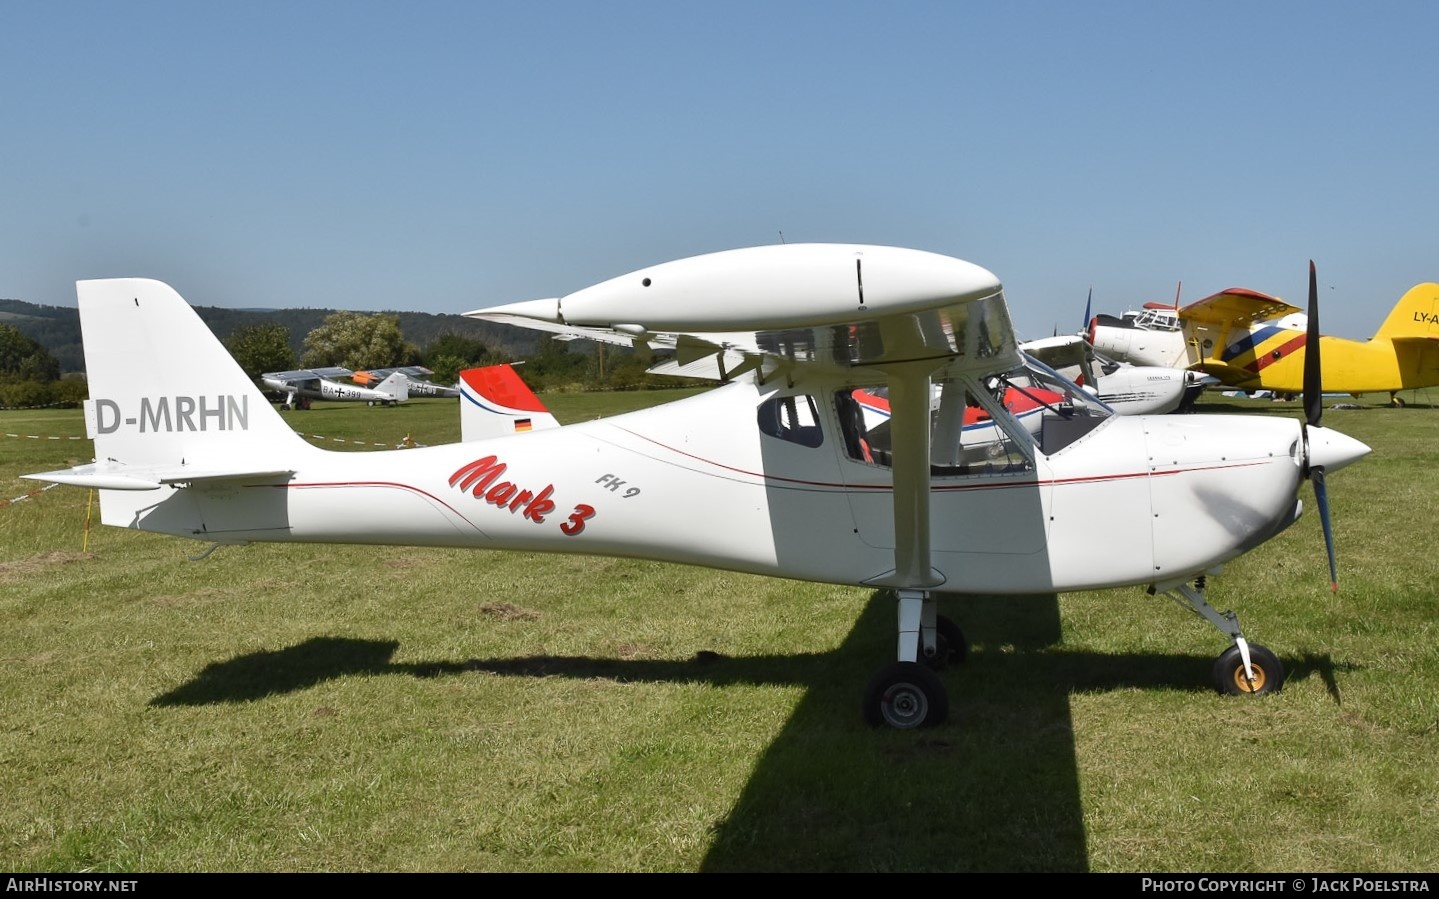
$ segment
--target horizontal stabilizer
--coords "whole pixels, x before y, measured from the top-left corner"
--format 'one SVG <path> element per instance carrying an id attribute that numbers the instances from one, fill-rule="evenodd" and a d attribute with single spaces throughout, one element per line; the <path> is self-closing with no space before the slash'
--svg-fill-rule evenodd
<path id="1" fill-rule="evenodd" d="M 227 480 L 266 480 L 291 476 L 294 470 L 208 469 L 192 466 L 129 466 L 110 463 L 93 463 L 68 469 L 22 475 L 23 478 L 92 489 L 127 490 L 154 490 L 166 485 Z"/>

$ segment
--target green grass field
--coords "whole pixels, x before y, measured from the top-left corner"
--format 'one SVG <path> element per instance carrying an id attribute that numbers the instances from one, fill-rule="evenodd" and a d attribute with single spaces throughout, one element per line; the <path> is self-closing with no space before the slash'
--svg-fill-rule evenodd
<path id="1" fill-rule="evenodd" d="M 1434 872 L 1439 867 L 1439 555 L 1432 546 L 1439 489 L 1439 411 L 1424 403 L 1325 410 L 1325 422 L 1371 444 L 1373 455 L 1328 479 L 1340 561 L 1340 593 L 1331 594 L 1318 515 L 1310 515 L 1209 582 L 1213 605 L 1237 610 L 1250 638 L 1276 651 L 1290 673 L 1282 693 L 1258 698 L 1221 697 L 1211 688 L 1210 667 L 1225 641 L 1208 623 L 1139 589 L 1014 598 L 947 598 L 943 606 L 974 642 L 968 663 L 943 674 L 952 696 L 949 723 L 924 731 L 870 730 L 859 715 L 862 685 L 894 652 L 893 600 L 868 591 L 628 560 L 432 549 L 262 545 L 222 548 L 199 561 L 206 544 L 95 526 L 87 491 L 58 487 L 0 507 L 0 869 L 16 872 L 447 871 L 504 872 L 894 871 L 1291 872 Z M 315 443 L 346 451 L 457 439 L 455 401 L 417 400 L 394 409 L 332 403 L 285 415 Z M 38 489 L 17 475 L 90 460 L 79 411 L 0 411 L 0 450 L 0 503 Z M 608 414 L 682 393 L 545 396 L 562 422 Z M 1201 410 L 1299 416 L 1298 405 L 1213 397 Z M 1094 509 L 1094 540 L 1104 541 L 1104 509 Z"/>

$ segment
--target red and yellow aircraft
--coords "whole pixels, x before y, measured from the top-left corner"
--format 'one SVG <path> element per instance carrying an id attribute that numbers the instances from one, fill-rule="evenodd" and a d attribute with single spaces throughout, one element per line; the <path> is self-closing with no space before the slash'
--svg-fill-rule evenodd
<path id="1" fill-rule="evenodd" d="M 1200 369 L 1231 387 L 1244 390 L 1266 389 L 1282 394 L 1299 394 L 1303 391 L 1307 335 L 1301 310 L 1275 297 L 1242 288 L 1231 288 L 1179 309 L 1190 369 Z M 1322 388 L 1325 392 L 1350 394 L 1389 393 L 1391 405 L 1403 406 L 1399 391 L 1439 385 L 1439 283 L 1421 283 L 1404 294 L 1371 340 L 1361 341 L 1322 335 Z"/>

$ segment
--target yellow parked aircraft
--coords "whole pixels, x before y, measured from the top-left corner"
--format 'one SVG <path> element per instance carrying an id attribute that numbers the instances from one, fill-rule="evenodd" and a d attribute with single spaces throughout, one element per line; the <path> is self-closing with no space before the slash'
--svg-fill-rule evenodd
<path id="1" fill-rule="evenodd" d="M 1242 288 L 1232 288 L 1179 309 L 1190 368 L 1204 371 L 1232 388 L 1247 390 L 1267 389 L 1276 393 L 1297 395 L 1303 392 L 1306 337 L 1306 324 L 1301 310 L 1277 298 Z M 1322 390 L 1333 394 L 1389 393 L 1391 406 L 1403 406 L 1398 391 L 1439 385 L 1439 283 L 1420 283 L 1403 295 L 1372 339 L 1362 341 L 1322 335 Z"/>

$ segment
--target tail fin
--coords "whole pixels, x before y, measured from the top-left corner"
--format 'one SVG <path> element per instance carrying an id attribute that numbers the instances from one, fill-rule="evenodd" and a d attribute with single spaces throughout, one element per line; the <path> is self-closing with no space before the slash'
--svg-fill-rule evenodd
<path id="1" fill-rule="evenodd" d="M 404 373 L 396 371 L 376 386 L 373 389 L 392 398 L 393 402 L 406 402 L 409 397 L 409 379 Z"/>
<path id="2" fill-rule="evenodd" d="M 460 371 L 461 409 L 461 440 L 469 441 L 526 431 L 560 427 L 559 423 L 539 399 L 528 387 L 508 363 L 485 367 Z"/>
<path id="3" fill-rule="evenodd" d="M 1439 338 L 1439 283 L 1420 283 L 1407 291 L 1395 306 L 1374 337 L 1387 339 L 1406 338 Z"/>
<path id="4" fill-rule="evenodd" d="M 102 489 L 102 516 L 107 524 L 128 525 L 127 518 L 150 499 L 117 491 L 152 491 L 163 485 L 245 477 L 283 477 L 304 455 L 322 452 L 304 441 L 278 413 L 191 307 L 168 285 L 147 278 L 79 281 L 77 292 L 90 395 L 85 404 L 87 435 L 94 440 L 96 464 L 25 477 Z"/>

